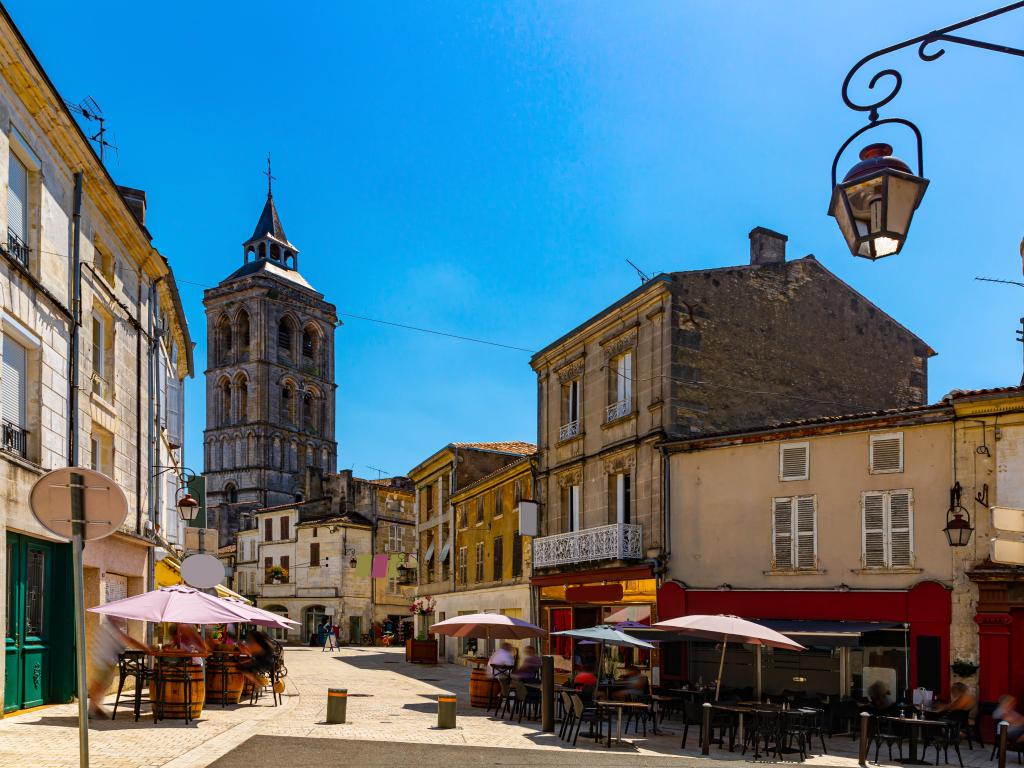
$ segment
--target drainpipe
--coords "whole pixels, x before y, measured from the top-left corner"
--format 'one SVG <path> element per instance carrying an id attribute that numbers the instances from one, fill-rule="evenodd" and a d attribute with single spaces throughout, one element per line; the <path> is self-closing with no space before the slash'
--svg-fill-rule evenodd
<path id="1" fill-rule="evenodd" d="M 156 289 L 157 278 L 150 284 L 148 292 L 147 323 L 149 342 L 147 346 L 147 388 L 148 398 L 147 429 L 149 492 L 148 496 L 151 519 L 155 517 L 154 526 L 158 525 L 162 520 L 158 503 L 157 484 L 157 479 L 154 475 L 154 468 L 158 462 L 155 453 L 156 444 L 153 427 L 155 418 L 154 409 L 153 386 L 154 382 L 153 365 L 154 321 L 154 308 Z M 167 539 L 168 531 L 161 530 L 163 537 Z"/>
<path id="2" fill-rule="evenodd" d="M 142 334 L 141 323 L 137 319 L 136 324 L 136 433 L 136 531 L 137 535 L 142 535 L 143 500 L 142 493 L 143 472 L 142 455 Z M 142 280 L 141 270 L 137 267 L 137 293 L 136 316 L 141 320 Z M 149 549 L 150 559 L 152 559 L 152 549 Z M 146 471 L 151 472 L 151 468 L 147 467 Z"/>
<path id="3" fill-rule="evenodd" d="M 68 441 L 68 466 L 77 466 L 79 462 L 79 407 L 80 375 L 79 354 L 81 319 L 81 264 L 80 255 L 81 217 L 83 186 L 83 172 L 76 172 L 74 176 L 72 264 L 71 268 L 72 320 L 69 361 L 69 418 Z"/>
<path id="4" fill-rule="evenodd" d="M 662 457 L 662 473 L 663 477 L 662 500 L 663 529 L 664 533 L 663 551 L 665 559 L 664 567 L 666 570 L 671 551 L 671 481 L 670 458 L 666 446 L 660 446 Z"/>

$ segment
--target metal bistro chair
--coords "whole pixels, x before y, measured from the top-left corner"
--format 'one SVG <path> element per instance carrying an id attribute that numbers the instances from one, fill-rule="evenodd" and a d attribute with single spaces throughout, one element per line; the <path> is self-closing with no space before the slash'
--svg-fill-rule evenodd
<path id="1" fill-rule="evenodd" d="M 528 688 L 521 680 L 517 679 L 514 681 L 515 695 L 519 716 L 518 720 L 521 724 L 524 713 L 528 713 L 527 715 L 528 719 L 538 719 L 540 710 L 541 700 L 540 690 L 533 688 Z"/>
<path id="2" fill-rule="evenodd" d="M 559 732 L 559 738 L 563 740 L 566 738 L 566 732 L 571 733 L 572 726 L 575 716 L 572 700 L 566 691 L 559 692 L 559 700 L 562 710 L 562 719 Z"/>
<path id="3" fill-rule="evenodd" d="M 892 760 L 892 748 L 894 744 L 897 746 L 900 762 L 903 758 L 902 747 L 904 735 L 897 721 L 885 716 L 874 716 L 873 720 L 875 725 L 873 740 L 875 748 L 875 763 L 878 763 L 880 748 L 883 743 L 887 745 L 890 762 Z"/>
<path id="4" fill-rule="evenodd" d="M 753 746 L 755 760 L 760 758 L 762 745 L 766 757 L 774 753 L 781 761 L 780 710 L 772 708 L 759 708 L 755 707 L 745 730 L 742 753 L 746 754 L 748 746 Z"/>
<path id="5" fill-rule="evenodd" d="M 927 752 L 930 747 L 935 749 L 935 764 L 938 766 L 940 750 L 943 755 L 945 763 L 949 765 L 949 748 L 953 747 L 961 768 L 963 768 L 963 761 L 959 746 L 961 739 L 961 724 L 953 719 L 945 719 L 945 727 L 932 726 L 923 729 L 922 740 L 922 759 L 926 760 Z"/>
<path id="6" fill-rule="evenodd" d="M 118 655 L 118 666 L 119 676 L 118 687 L 111 719 L 116 719 L 117 710 L 125 683 L 128 677 L 134 677 L 133 709 L 135 722 L 139 721 L 142 701 L 142 689 L 153 675 L 147 665 L 147 658 L 145 652 L 141 651 L 129 650 Z"/>
<path id="7" fill-rule="evenodd" d="M 581 725 L 587 721 L 593 733 L 595 724 L 597 728 L 595 735 L 595 741 L 600 741 L 603 729 L 603 718 L 599 713 L 595 705 L 585 705 L 582 698 L 577 694 L 571 694 L 571 698 L 574 712 L 575 730 L 572 742 L 574 747 L 576 745 Z"/>

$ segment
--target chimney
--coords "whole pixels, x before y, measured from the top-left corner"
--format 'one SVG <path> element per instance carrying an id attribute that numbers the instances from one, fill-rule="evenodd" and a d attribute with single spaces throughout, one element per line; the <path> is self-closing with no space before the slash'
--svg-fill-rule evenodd
<path id="1" fill-rule="evenodd" d="M 749 232 L 750 246 L 750 265 L 781 264 L 785 262 L 785 255 L 787 236 L 762 227 L 756 227 Z"/>
<path id="2" fill-rule="evenodd" d="M 134 216 L 141 225 L 145 227 L 145 219 L 147 203 L 145 191 L 124 186 L 118 185 L 118 190 L 128 205 Z"/>

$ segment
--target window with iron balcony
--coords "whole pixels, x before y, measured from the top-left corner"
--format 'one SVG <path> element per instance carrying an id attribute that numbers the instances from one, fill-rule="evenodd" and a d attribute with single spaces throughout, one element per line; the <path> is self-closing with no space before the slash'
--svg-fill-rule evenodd
<path id="1" fill-rule="evenodd" d="M 606 408 L 606 423 L 626 417 L 632 412 L 632 391 L 633 375 L 632 352 L 626 352 L 614 358 L 609 363 L 610 378 L 609 385 L 609 403 Z"/>
<path id="2" fill-rule="evenodd" d="M 581 383 L 578 377 L 562 384 L 561 402 L 562 424 L 559 431 L 559 440 L 567 440 L 578 436 L 580 432 L 580 387 Z"/>

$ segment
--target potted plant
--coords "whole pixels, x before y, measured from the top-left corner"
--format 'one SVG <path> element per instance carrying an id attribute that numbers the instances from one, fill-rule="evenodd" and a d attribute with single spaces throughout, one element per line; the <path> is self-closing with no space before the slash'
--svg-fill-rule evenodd
<path id="1" fill-rule="evenodd" d="M 271 582 L 276 583 L 283 583 L 287 581 L 288 577 L 288 571 L 280 565 L 275 565 L 266 569 L 266 574 Z"/>
<path id="2" fill-rule="evenodd" d="M 427 638 L 428 616 L 432 616 L 437 605 L 430 596 L 416 598 L 410 606 L 410 613 L 414 616 L 418 626 L 416 639 L 409 638 L 406 642 L 406 661 L 413 663 L 436 663 L 438 655 L 438 645 L 436 640 Z"/>
<path id="3" fill-rule="evenodd" d="M 955 659 L 951 665 L 952 670 L 958 677 L 969 677 L 974 675 L 979 669 L 979 665 L 967 659 Z"/>

